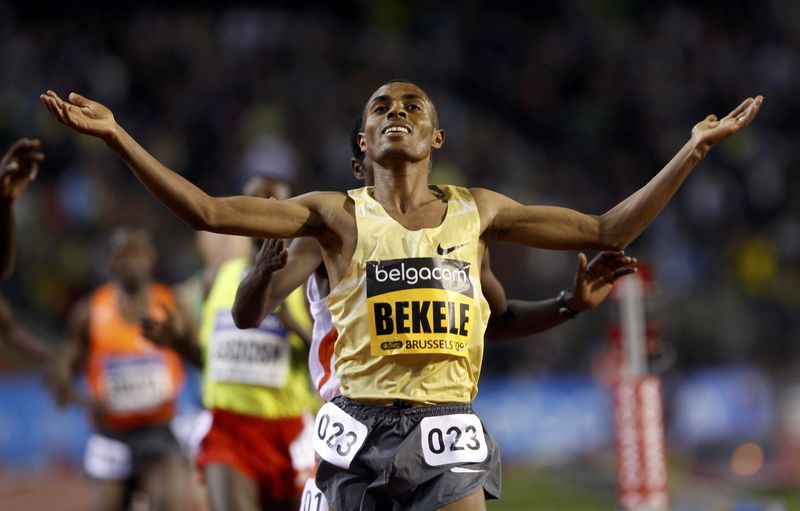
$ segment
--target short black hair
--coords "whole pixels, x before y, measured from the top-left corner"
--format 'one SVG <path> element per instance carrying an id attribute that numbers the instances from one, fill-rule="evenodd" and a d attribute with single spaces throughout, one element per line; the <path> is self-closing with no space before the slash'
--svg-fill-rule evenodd
<path id="1" fill-rule="evenodd" d="M 351 130 L 350 138 L 350 142 L 351 150 L 353 157 L 357 159 L 358 161 L 363 162 L 365 156 L 359 144 L 358 136 L 363 130 L 363 116 L 358 116 Z"/>

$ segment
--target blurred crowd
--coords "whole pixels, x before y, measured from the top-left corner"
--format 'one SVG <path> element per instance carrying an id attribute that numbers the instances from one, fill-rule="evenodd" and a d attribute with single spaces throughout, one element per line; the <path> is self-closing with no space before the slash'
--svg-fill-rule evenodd
<path id="1" fill-rule="evenodd" d="M 39 177 L 16 205 L 19 236 L 17 272 L 2 288 L 20 315 L 54 338 L 62 332 L 66 312 L 77 298 L 106 278 L 102 259 L 109 230 L 120 223 L 142 225 L 153 231 L 160 250 L 159 278 L 173 284 L 199 270 L 192 229 L 174 218 L 139 185 L 112 151 L 55 123 L 37 99 L 43 90 L 75 91 L 110 106 L 119 122 L 162 161 L 213 195 L 235 195 L 248 175 L 261 171 L 293 180 L 300 191 L 355 188 L 349 168 L 349 132 L 370 93 L 387 79 L 404 78 L 419 83 L 434 99 L 448 137 L 444 148 L 435 154 L 432 181 L 488 187 L 524 203 L 560 205 L 599 215 L 648 181 L 689 138 L 691 127 L 711 112 L 723 116 L 748 95 L 763 94 L 767 100 L 753 126 L 715 149 L 687 181 L 672 203 L 628 252 L 652 266 L 659 291 L 650 311 L 681 367 L 756 360 L 772 368 L 787 370 L 800 354 L 800 176 L 794 170 L 800 166 L 797 82 L 800 46 L 800 4 L 791 0 L 715 2 L 564 1 L 520 12 L 497 2 L 488 5 L 391 0 L 296 7 L 141 8 L 124 12 L 55 16 L 16 3 L 0 2 L 0 142 L 4 147 L 20 136 L 41 137 L 48 156 Z M 614 305 L 606 305 L 583 320 L 537 337 L 535 342 L 495 347 L 487 353 L 486 372 L 530 372 L 586 367 L 595 348 L 603 342 Z M 493 267 L 511 298 L 547 298 L 570 286 L 577 258 L 571 254 L 502 246 L 493 247 Z"/>

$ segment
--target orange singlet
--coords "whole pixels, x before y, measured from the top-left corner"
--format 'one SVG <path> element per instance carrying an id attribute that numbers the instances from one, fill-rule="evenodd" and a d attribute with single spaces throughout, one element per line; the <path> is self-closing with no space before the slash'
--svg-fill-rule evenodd
<path id="1" fill-rule="evenodd" d="M 105 400 L 107 411 L 102 418 L 103 426 L 115 430 L 126 430 L 146 425 L 166 423 L 174 416 L 176 399 L 183 382 L 184 372 L 178 355 L 170 349 L 160 347 L 142 336 L 140 324 L 129 323 L 121 314 L 118 305 L 118 292 L 113 285 L 107 284 L 98 288 L 92 295 L 90 307 L 89 332 L 89 348 L 85 374 L 90 394 L 95 398 Z M 174 297 L 166 286 L 157 283 L 150 286 L 149 294 L 148 315 L 158 321 L 166 320 L 163 306 L 175 309 Z"/>

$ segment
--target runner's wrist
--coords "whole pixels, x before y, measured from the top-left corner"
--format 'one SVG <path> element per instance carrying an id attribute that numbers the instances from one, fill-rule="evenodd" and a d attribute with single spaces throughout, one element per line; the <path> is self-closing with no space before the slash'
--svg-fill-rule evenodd
<path id="1" fill-rule="evenodd" d="M 574 319 L 583 311 L 578 306 L 574 304 L 574 294 L 563 289 L 559 294 L 557 300 L 559 315 L 568 319 Z"/>

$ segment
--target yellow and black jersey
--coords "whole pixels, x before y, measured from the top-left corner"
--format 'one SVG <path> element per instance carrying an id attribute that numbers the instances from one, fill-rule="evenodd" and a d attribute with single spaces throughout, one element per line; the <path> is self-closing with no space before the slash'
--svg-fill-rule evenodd
<path id="1" fill-rule="evenodd" d="M 483 337 L 489 317 L 489 307 L 481 291 L 479 251 L 480 219 L 474 199 L 468 189 L 452 186 L 435 186 L 431 190 L 447 201 L 447 215 L 438 227 L 411 231 L 396 222 L 372 196 L 372 186 L 347 192 L 354 202 L 358 234 L 357 246 L 350 265 L 341 282 L 331 291 L 328 302 L 338 336 L 335 348 L 336 367 L 343 395 L 352 399 L 390 403 L 397 399 L 415 403 L 469 403 L 476 394 L 483 352 Z"/>

